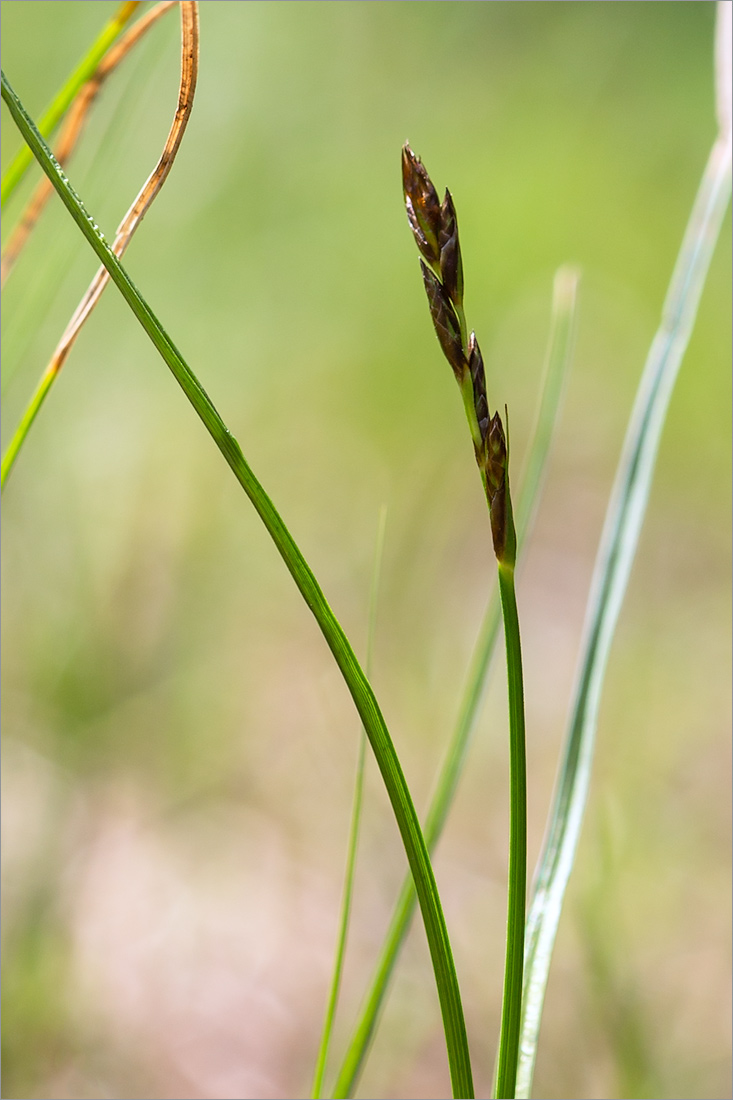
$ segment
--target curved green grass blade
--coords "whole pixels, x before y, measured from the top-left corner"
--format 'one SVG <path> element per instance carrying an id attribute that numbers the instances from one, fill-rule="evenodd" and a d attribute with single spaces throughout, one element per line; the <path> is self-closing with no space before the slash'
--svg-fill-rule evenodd
<path id="1" fill-rule="evenodd" d="M 547 833 L 538 866 L 527 926 L 522 1030 L 517 1097 L 530 1097 L 545 990 L 565 889 L 571 872 L 588 793 L 600 697 L 611 643 L 626 589 L 646 509 L 661 434 L 671 394 L 692 329 L 711 258 L 728 203 L 731 174 L 730 142 L 720 138 L 713 147 L 691 214 L 663 308 L 661 323 L 649 351 L 626 435 L 598 551 L 586 618 L 580 665 L 566 740 Z"/>
<path id="2" fill-rule="evenodd" d="M 447 929 L 428 852 L 404 775 L 377 700 L 341 627 L 330 608 L 315 577 L 274 506 L 247 463 L 238 444 L 197 379 L 121 265 L 51 153 L 2 72 L 2 96 L 25 139 L 66 206 L 181 387 L 257 511 L 303 597 L 314 616 L 344 678 L 372 745 L 397 821 L 420 903 L 439 994 L 454 1097 L 472 1098 L 473 1085 L 463 1011 Z"/>
<path id="3" fill-rule="evenodd" d="M 313 1100 L 317 1100 L 321 1094 L 340 989 L 351 908 L 358 841 L 361 819 L 365 766 L 366 735 L 363 726 L 360 733 L 352 812 L 347 850 L 347 859 L 337 945 L 330 991 L 325 1016 L 321 1041 L 318 1052 L 311 1095 Z M 376 611 L 384 544 L 386 509 L 383 505 L 380 512 L 370 592 L 365 666 L 367 677 L 371 676 L 372 658 L 376 624 Z"/>
<path id="4" fill-rule="evenodd" d="M 43 137 L 49 137 L 71 104 L 80 88 L 94 73 L 101 59 L 116 39 L 139 6 L 139 0 L 130 0 L 121 4 L 110 21 L 106 25 L 83 59 L 69 77 L 39 121 L 38 128 Z M 24 145 L 10 164 L 3 178 L 0 187 L 0 206 L 4 206 L 7 200 L 20 182 L 33 159 L 33 155 L 28 145 Z"/>
<path id="5" fill-rule="evenodd" d="M 555 275 L 551 327 L 543 386 L 530 453 L 522 481 L 517 510 L 518 539 L 521 547 L 527 535 L 538 499 L 571 355 L 575 320 L 578 274 L 572 268 L 561 268 Z M 431 852 L 442 832 L 459 780 L 484 697 L 490 663 L 498 637 L 501 618 L 498 590 L 494 589 L 487 607 L 476 644 L 457 722 L 441 768 L 424 826 L 424 834 Z M 403 884 L 374 972 L 371 983 L 346 1051 L 332 1096 L 345 1099 L 352 1094 L 367 1056 L 397 959 L 415 909 L 416 896 L 409 876 Z"/>

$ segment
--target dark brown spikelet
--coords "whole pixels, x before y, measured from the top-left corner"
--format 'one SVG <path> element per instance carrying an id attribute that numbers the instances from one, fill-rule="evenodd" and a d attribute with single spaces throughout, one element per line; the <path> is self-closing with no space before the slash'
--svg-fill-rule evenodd
<path id="1" fill-rule="evenodd" d="M 489 423 L 489 412 L 486 389 L 484 364 L 478 343 L 474 332 L 471 332 L 468 343 L 468 363 L 473 385 L 474 406 L 482 440 L 486 441 Z"/>
<path id="2" fill-rule="evenodd" d="M 420 252 L 431 266 L 438 269 L 440 265 L 440 254 L 439 237 L 442 223 L 441 208 L 437 193 L 419 157 L 416 156 L 406 142 L 402 150 L 402 163 L 403 189 L 408 219 Z"/>
<path id="3" fill-rule="evenodd" d="M 503 561 L 507 537 L 507 504 L 506 500 L 507 482 L 507 446 L 501 419 L 497 410 L 489 424 L 486 442 L 486 463 L 485 467 L 493 542 L 496 556 L 499 561 Z"/>
<path id="4" fill-rule="evenodd" d="M 422 260 L 420 261 L 425 287 L 429 302 L 431 315 L 437 336 L 444 354 L 448 360 L 459 382 L 467 365 L 462 346 L 459 321 L 452 304 L 439 280 Z"/>
<path id="5" fill-rule="evenodd" d="M 438 240 L 440 256 L 440 271 L 443 284 L 450 299 L 458 310 L 462 309 L 464 288 L 462 263 L 455 210 L 451 194 L 447 189 L 441 208 L 441 224 Z"/>

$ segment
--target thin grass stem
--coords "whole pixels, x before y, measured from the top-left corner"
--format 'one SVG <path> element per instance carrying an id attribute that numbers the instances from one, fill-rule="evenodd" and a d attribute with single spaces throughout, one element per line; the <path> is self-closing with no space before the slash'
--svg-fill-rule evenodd
<path id="1" fill-rule="evenodd" d="M 92 76 L 100 60 L 120 34 L 126 24 L 140 5 L 140 0 L 127 0 L 120 5 L 112 18 L 106 25 L 85 56 L 57 94 L 39 121 L 38 127 L 41 134 L 46 138 L 52 133 L 76 96 L 80 88 Z M 23 177 L 33 159 L 30 149 L 25 144 L 10 164 L 0 184 L 0 207 L 4 205 Z"/>
<path id="2" fill-rule="evenodd" d="M 347 858 L 337 944 L 332 979 L 316 1064 L 311 1094 L 312 1100 L 318 1100 L 322 1090 L 341 983 L 352 901 L 356 861 L 361 820 L 365 767 L 366 733 L 362 724 L 359 739 L 359 747 L 347 851 Z M 377 599 L 383 554 L 386 519 L 386 509 L 383 505 L 380 512 L 370 590 L 365 667 L 367 677 L 371 677 L 376 620 Z"/>
<path id="3" fill-rule="evenodd" d="M 396 818 L 418 894 L 435 975 L 444 1027 L 453 1095 L 468 1100 L 473 1096 L 472 1076 L 462 1004 L 448 934 L 430 858 L 402 769 L 375 695 L 339 623 L 330 608 L 315 577 L 266 492 L 247 463 L 239 446 L 198 380 L 129 277 L 71 185 L 2 72 L 2 96 L 22 134 L 72 216 L 171 371 L 257 511 L 320 628 L 342 674 L 369 737 Z"/>

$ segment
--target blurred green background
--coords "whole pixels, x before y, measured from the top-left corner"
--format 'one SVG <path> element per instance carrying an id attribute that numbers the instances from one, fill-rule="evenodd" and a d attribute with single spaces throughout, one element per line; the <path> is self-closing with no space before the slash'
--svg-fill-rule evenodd
<path id="1" fill-rule="evenodd" d="M 381 505 L 388 508 L 373 680 L 420 812 L 424 809 L 451 726 L 494 571 L 487 514 L 457 391 L 434 337 L 402 200 L 398 154 L 406 138 L 456 203 L 464 255 L 467 317 L 483 346 L 491 406 L 509 405 L 515 482 L 535 413 L 555 267 L 571 260 L 583 269 L 576 354 L 543 499 L 518 586 L 526 663 L 531 867 L 539 850 L 566 718 L 594 554 L 631 403 L 714 130 L 712 66 L 713 3 L 207 2 L 201 5 L 201 69 L 193 117 L 173 173 L 126 256 L 126 267 L 211 395 L 307 557 L 357 651 L 363 655 L 373 549 Z M 357 716 L 320 634 L 247 500 L 118 293 L 111 287 L 82 334 L 19 459 L 3 498 L 3 1097 L 282 1097 L 308 1094 L 330 973 L 358 737 Z M 536 1097 L 725 1097 L 730 1091 L 730 819 L 731 283 L 728 214 L 665 431 L 651 502 L 605 685 L 591 801 L 551 972 L 535 1085 Z M 435 862 L 466 1007 L 478 1097 L 489 1094 L 499 1020 L 505 925 L 507 754 L 504 660 L 497 660 L 468 767 Z M 172 10 L 108 83 L 68 174 L 108 237 L 157 159 L 177 103 L 179 16 Z M 54 198 L 6 288 L 3 313 L 3 430 L 6 441 L 96 264 L 87 244 Z M 420 922 L 411 935 L 359 1096 L 444 1097 L 450 1093 L 436 994 Z M 110 2 L 2 3 L 3 69 L 36 119 L 115 8 Z M 353 922 L 334 1056 L 341 1053 L 406 865 L 386 798 L 371 760 Z M 3 219 L 5 238 L 39 174 L 34 167 Z M 4 112 L 3 164 L 20 148 L 19 136 Z"/>

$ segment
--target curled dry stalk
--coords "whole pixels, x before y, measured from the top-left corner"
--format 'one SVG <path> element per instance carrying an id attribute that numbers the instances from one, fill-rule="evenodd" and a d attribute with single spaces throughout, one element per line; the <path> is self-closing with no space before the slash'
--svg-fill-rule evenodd
<path id="1" fill-rule="evenodd" d="M 464 279 L 455 208 L 449 190 L 441 201 L 420 159 L 406 143 L 402 151 L 403 188 L 408 220 L 420 252 L 422 273 L 436 335 L 461 391 L 477 463 L 488 502 L 494 551 L 497 559 L 507 658 L 510 730 L 510 833 L 506 960 L 496 1088 L 497 1097 L 514 1097 L 518 1058 L 522 992 L 526 890 L 526 753 L 521 648 L 514 582 L 517 544 L 508 475 L 509 451 L 502 420 L 498 411 L 491 416 L 488 403 L 483 360 L 474 331 L 468 337 L 463 305 Z"/>
<path id="2" fill-rule="evenodd" d="M 181 0 L 181 39 L 182 43 L 181 74 L 178 103 L 174 119 L 160 159 L 117 229 L 112 249 L 117 257 L 122 257 L 135 232 L 169 175 L 191 114 L 198 72 L 199 44 L 199 16 L 197 0 Z M 65 362 L 84 324 L 96 305 L 110 277 L 105 267 L 101 265 L 71 318 L 40 380 L 2 460 L 0 475 L 0 488 L 4 485 L 31 426 L 49 391 Z M 163 4 L 157 12 L 157 19 L 169 5 Z M 148 15 L 148 19 L 156 13 L 154 8 Z"/>
<path id="3" fill-rule="evenodd" d="M 90 78 L 81 88 L 71 106 L 55 150 L 56 159 L 62 165 L 66 164 L 80 137 L 89 112 L 105 81 L 133 47 L 159 18 L 175 5 L 176 0 L 162 0 L 128 30 L 108 51 L 101 59 L 97 68 Z M 26 206 L 21 218 L 13 230 L 3 251 L 0 273 L 0 285 L 4 285 L 11 270 L 28 239 L 53 191 L 53 187 L 46 177 L 42 177 Z"/>

